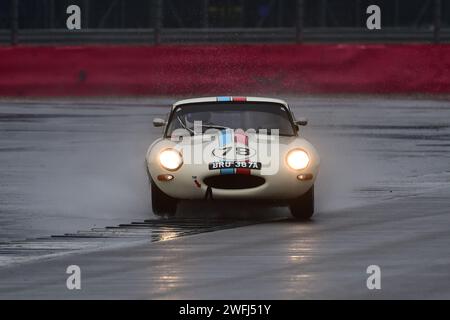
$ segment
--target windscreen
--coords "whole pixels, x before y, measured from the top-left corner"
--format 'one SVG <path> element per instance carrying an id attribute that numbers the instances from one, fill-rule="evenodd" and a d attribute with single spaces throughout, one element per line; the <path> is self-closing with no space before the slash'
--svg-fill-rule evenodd
<path id="1" fill-rule="evenodd" d="M 252 129 L 258 131 L 265 128 L 269 131 L 275 129 L 279 129 L 279 135 L 286 136 L 291 136 L 295 135 L 294 127 L 289 112 L 285 106 L 273 103 L 212 103 L 190 104 L 177 107 L 171 117 L 166 136 L 170 136 L 174 130 L 182 128 L 187 130 L 193 133 L 194 127 L 194 121 L 201 121 L 201 127 L 203 132 L 208 129 L 242 129 L 245 131 Z"/>

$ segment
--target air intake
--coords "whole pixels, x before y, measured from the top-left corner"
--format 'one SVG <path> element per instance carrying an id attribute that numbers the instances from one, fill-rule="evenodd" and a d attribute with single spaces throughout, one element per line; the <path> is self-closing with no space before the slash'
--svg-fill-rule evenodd
<path id="1" fill-rule="evenodd" d="M 227 175 L 221 175 L 211 176 L 204 179 L 204 183 L 209 186 L 213 188 L 222 189 L 243 189 L 254 188 L 262 185 L 265 183 L 265 179 L 259 176 L 250 175 L 234 174 Z"/>

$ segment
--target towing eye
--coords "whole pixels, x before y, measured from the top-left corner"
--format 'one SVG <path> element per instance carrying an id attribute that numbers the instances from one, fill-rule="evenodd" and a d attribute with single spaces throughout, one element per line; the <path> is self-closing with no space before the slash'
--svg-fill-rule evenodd
<path id="1" fill-rule="evenodd" d="M 213 200 L 212 188 L 209 186 L 208 186 L 205 193 L 205 200 L 209 200 L 207 199 Z"/>

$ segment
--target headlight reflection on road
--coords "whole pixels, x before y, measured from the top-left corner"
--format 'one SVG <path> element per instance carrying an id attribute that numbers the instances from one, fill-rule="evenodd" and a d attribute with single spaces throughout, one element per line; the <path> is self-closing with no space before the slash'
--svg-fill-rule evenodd
<path id="1" fill-rule="evenodd" d="M 168 232 L 164 232 L 159 235 L 159 239 L 160 241 L 164 241 L 176 238 L 177 236 L 178 238 L 178 233 L 171 231 L 166 231 Z"/>

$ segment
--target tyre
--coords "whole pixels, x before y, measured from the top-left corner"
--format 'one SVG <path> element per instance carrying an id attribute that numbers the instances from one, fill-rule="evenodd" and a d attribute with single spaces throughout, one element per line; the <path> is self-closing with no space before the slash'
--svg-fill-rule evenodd
<path id="1" fill-rule="evenodd" d="M 302 220 L 307 220 L 311 218 L 314 213 L 314 184 L 306 193 L 292 201 L 289 206 L 292 216 L 297 219 Z"/>
<path id="2" fill-rule="evenodd" d="M 176 213 L 178 200 L 169 196 L 159 189 L 152 179 L 149 174 L 149 179 L 151 190 L 151 195 L 152 209 L 154 213 L 159 216 L 174 216 Z"/>

